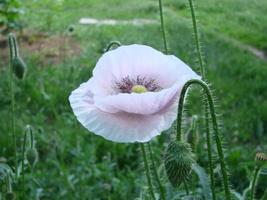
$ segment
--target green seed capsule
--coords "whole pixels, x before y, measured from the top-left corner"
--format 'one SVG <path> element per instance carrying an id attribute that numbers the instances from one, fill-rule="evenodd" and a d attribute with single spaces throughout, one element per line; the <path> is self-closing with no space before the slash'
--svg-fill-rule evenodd
<path id="1" fill-rule="evenodd" d="M 189 144 L 185 142 L 176 141 L 170 143 L 167 148 L 165 154 L 164 162 L 167 176 L 169 180 L 173 187 L 177 187 L 182 183 L 187 180 L 191 172 L 192 168 L 192 164 L 195 162 L 193 156 L 191 149 Z"/>
<path id="2" fill-rule="evenodd" d="M 35 148 L 32 148 L 28 149 L 26 153 L 26 157 L 31 167 L 34 167 L 38 160 L 38 153 L 36 149 Z"/>
<path id="3" fill-rule="evenodd" d="M 23 60 L 19 57 L 15 57 L 12 61 L 12 64 L 13 70 L 15 74 L 18 79 L 23 79 L 26 73 L 27 69 L 27 67 Z"/>

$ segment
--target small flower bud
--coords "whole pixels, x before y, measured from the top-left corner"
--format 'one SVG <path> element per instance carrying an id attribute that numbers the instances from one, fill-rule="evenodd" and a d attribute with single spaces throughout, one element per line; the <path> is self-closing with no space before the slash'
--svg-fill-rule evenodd
<path id="1" fill-rule="evenodd" d="M 257 166 L 260 167 L 261 167 L 267 163 L 267 155 L 266 154 L 262 152 L 258 152 L 257 154 L 256 152 L 255 161 Z"/>
<path id="2" fill-rule="evenodd" d="M 75 29 L 74 30 L 74 26 L 70 25 L 68 28 L 68 32 L 71 33 L 73 33 Z"/>
<path id="3" fill-rule="evenodd" d="M 38 160 L 38 153 L 36 149 L 34 148 L 29 148 L 26 153 L 26 157 L 29 163 L 32 168 L 34 167 Z"/>
<path id="4" fill-rule="evenodd" d="M 27 69 L 27 67 L 23 60 L 19 57 L 15 57 L 12 61 L 12 64 L 13 70 L 15 74 L 18 79 L 23 79 L 26 73 Z"/>
<path id="5" fill-rule="evenodd" d="M 194 163 L 195 162 L 193 156 L 190 146 L 188 143 L 179 141 L 174 141 L 176 142 L 171 142 L 166 149 L 164 162 L 167 175 L 167 176 L 173 187 L 177 187 L 183 182 L 187 180 L 191 172 L 193 162 Z"/>

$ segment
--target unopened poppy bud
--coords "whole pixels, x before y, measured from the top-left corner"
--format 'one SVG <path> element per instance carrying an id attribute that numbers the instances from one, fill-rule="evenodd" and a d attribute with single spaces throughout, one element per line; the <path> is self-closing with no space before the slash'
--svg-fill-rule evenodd
<path id="1" fill-rule="evenodd" d="M 255 161 L 256 161 L 256 165 L 259 167 L 261 167 L 267 163 L 267 155 L 266 154 L 262 152 L 258 152 L 257 154 L 256 152 Z"/>
<path id="2" fill-rule="evenodd" d="M 26 153 L 26 157 L 31 167 L 34 167 L 38 160 L 38 153 L 36 149 L 34 148 L 29 148 Z"/>
<path id="3" fill-rule="evenodd" d="M 185 142 L 175 141 L 176 142 L 172 142 L 169 144 L 165 153 L 165 157 L 164 162 L 167 176 L 169 180 L 173 187 L 177 187 L 182 183 L 187 180 L 191 172 L 192 168 L 192 164 L 195 162 L 193 156 L 191 149 L 189 144 Z"/>
<path id="4" fill-rule="evenodd" d="M 6 200 L 15 200 L 16 198 L 15 199 L 15 194 L 12 192 L 7 192 L 5 196 L 6 196 Z"/>
<path id="5" fill-rule="evenodd" d="M 69 26 L 68 29 L 69 34 L 70 33 L 74 32 L 75 28 L 74 30 L 74 26 Z"/>
<path id="6" fill-rule="evenodd" d="M 15 74 L 18 79 L 23 79 L 26 73 L 27 69 L 27 67 L 23 60 L 19 57 L 15 57 L 14 59 L 13 57 L 12 64 L 13 70 Z"/>

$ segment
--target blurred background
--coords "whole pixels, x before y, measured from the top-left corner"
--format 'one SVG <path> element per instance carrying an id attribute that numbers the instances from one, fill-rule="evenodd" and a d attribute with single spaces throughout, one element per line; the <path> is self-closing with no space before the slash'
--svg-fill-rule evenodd
<path id="1" fill-rule="evenodd" d="M 10 103 L 8 81 L 8 68 L 9 52 L 6 34 L 13 32 L 17 35 L 21 54 L 28 66 L 28 73 L 23 81 L 15 80 L 16 118 L 16 134 L 22 139 L 24 127 L 30 123 L 34 129 L 39 159 L 33 175 L 27 175 L 27 193 L 33 199 L 144 199 L 142 191 L 147 191 L 143 167 L 138 144 L 116 144 L 90 133 L 79 124 L 73 114 L 68 102 L 68 96 L 79 84 L 89 79 L 93 68 L 110 41 L 117 40 L 124 44 L 147 44 L 159 50 L 164 51 L 159 17 L 158 0 L 109 0 L 103 1 L 89 0 L 0 0 L 0 155 L 12 163 L 12 152 L 7 145 L 7 135 L 10 131 Z M 267 151 L 267 4 L 266 0 L 196 0 L 197 17 L 206 64 L 207 77 L 217 100 L 217 107 L 221 124 L 221 132 L 225 139 L 226 156 L 231 175 L 230 179 L 234 188 L 239 192 L 248 186 L 252 171 L 255 153 L 259 151 Z M 165 22 L 169 51 L 191 66 L 195 71 L 199 70 L 194 42 L 190 10 L 187 0 L 163 0 Z M 199 116 L 198 125 L 200 140 L 197 154 L 201 166 L 207 166 L 207 159 L 202 115 L 203 109 L 199 88 L 193 88 L 188 103 L 188 120 L 194 115 Z M 173 130 L 169 130 L 167 133 L 153 139 L 152 143 L 161 172 L 162 165 L 161 156 Z M 266 187 L 267 177 L 263 175 L 257 194 L 261 196 Z"/>

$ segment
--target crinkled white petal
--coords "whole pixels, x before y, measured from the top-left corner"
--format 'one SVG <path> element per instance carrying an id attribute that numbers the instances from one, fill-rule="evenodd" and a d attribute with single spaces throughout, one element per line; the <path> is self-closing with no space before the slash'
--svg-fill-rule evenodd
<path id="1" fill-rule="evenodd" d="M 105 138 L 105 139 L 117 142 L 146 142 L 148 141 L 170 127 L 176 118 L 177 110 L 177 103 L 172 102 L 168 105 L 162 110 L 158 113 L 150 115 L 144 115 L 122 112 L 116 113 L 114 114 L 105 112 L 95 107 L 94 104 L 93 95 L 88 86 L 90 82 L 88 82 L 81 85 L 80 87 L 73 91 L 69 98 L 70 103 L 75 115 L 81 124 L 90 131 Z"/>
<path id="2" fill-rule="evenodd" d="M 128 76 L 131 78 L 135 78 L 139 76 L 147 78 L 156 80 L 157 84 L 164 88 L 168 88 L 178 81 L 183 85 L 185 77 L 189 76 L 194 77 L 198 77 L 186 64 L 179 59 L 174 56 L 168 56 L 148 46 L 144 45 L 132 44 L 134 45 L 123 46 L 119 47 L 104 54 L 98 61 L 93 71 L 93 79 L 100 89 L 97 91 L 98 95 L 103 96 L 109 94 L 114 94 L 114 87 L 116 82 L 120 82 L 124 78 Z"/>
<path id="3" fill-rule="evenodd" d="M 104 97 L 98 97 L 94 98 L 95 103 L 96 107 L 97 107 L 103 111 L 111 113 L 125 112 L 129 113 L 138 114 L 142 114 L 147 115 L 154 114 L 161 111 L 167 106 L 169 102 L 174 102 L 172 101 L 176 98 L 182 87 L 178 84 L 174 84 L 172 87 L 158 92 L 147 92 L 139 94 L 135 93 L 127 94 L 129 93 L 121 93 L 117 95 L 112 95 Z"/>

